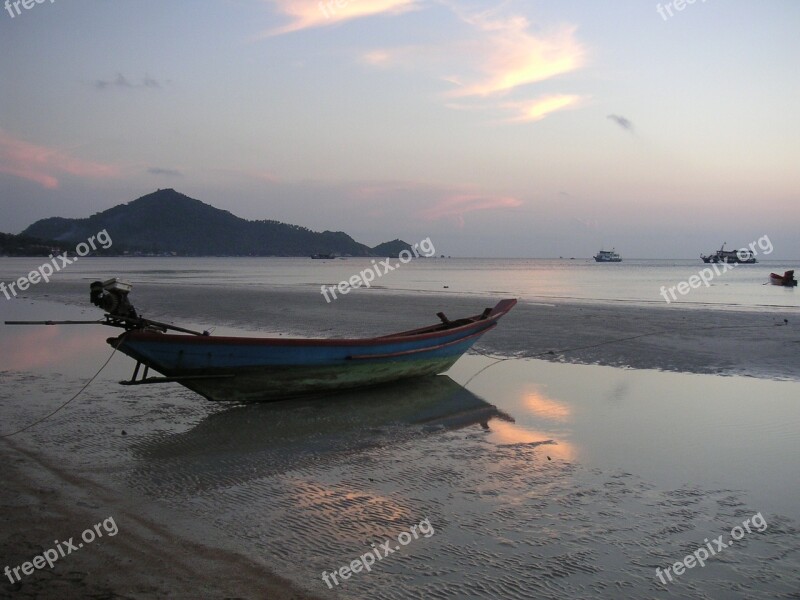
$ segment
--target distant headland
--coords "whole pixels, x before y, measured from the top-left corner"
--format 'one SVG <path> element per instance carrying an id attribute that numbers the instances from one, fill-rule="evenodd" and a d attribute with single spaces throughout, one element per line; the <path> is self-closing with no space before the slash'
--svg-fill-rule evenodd
<path id="1" fill-rule="evenodd" d="M 226 256 L 268 256 L 285 257 L 319 255 L 366 257 L 396 256 L 411 245 L 398 239 L 371 247 L 356 241 L 346 233 L 329 231 L 316 232 L 304 227 L 271 220 L 247 220 L 170 189 L 160 190 L 85 218 L 80 219 L 53 217 L 40 220 L 27 227 L 20 235 L 0 234 L 0 256 L 46 255 L 54 251 L 72 248 L 75 244 L 102 230 L 106 230 L 115 244 L 102 254 L 111 255 Z"/>

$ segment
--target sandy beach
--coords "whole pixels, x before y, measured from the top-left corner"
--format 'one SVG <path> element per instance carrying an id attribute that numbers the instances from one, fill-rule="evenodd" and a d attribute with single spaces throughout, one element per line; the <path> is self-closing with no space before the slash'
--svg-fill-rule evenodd
<path id="1" fill-rule="evenodd" d="M 800 335 L 792 314 L 573 303 L 523 302 L 479 345 L 478 354 L 509 359 L 510 371 L 486 371 L 479 396 L 469 395 L 468 403 L 483 405 L 477 418 L 473 409 L 436 409 L 444 417 L 414 417 L 407 423 L 426 423 L 426 429 L 392 428 L 396 418 L 371 421 L 365 406 L 403 407 L 418 391 L 353 398 L 351 408 L 266 406 L 246 413 L 214 405 L 178 387 L 129 391 L 110 386 L 133 366 L 120 356 L 75 404 L 29 432 L 0 442 L 0 459 L 4 464 L 2 555 L 7 565 L 17 566 L 46 550 L 53 540 L 74 536 L 110 514 L 119 526 L 119 535 L 101 540 L 13 585 L 4 579 L 3 598 L 257 598 L 368 597 L 378 587 L 406 581 L 385 597 L 407 598 L 416 585 L 395 566 L 353 584 L 347 589 L 326 589 L 319 578 L 320 566 L 334 567 L 359 550 L 343 532 L 352 530 L 362 545 L 377 529 L 389 537 L 403 524 L 422 517 L 421 501 L 437 526 L 451 532 L 474 527 L 445 509 L 445 498 L 428 498 L 427 484 L 453 486 L 467 468 L 487 470 L 496 459 L 506 466 L 486 494 L 524 498 L 539 484 L 556 495 L 524 499 L 544 508 L 554 500 L 576 520 L 592 519 L 593 510 L 609 511 L 613 544 L 631 544 L 647 535 L 648 565 L 669 561 L 676 550 L 663 550 L 664 537 L 685 502 L 715 501 L 719 520 L 733 523 L 752 508 L 736 488 L 711 488 L 695 496 L 682 487 L 676 492 L 595 468 L 573 483 L 582 460 L 555 424 L 573 409 L 548 407 L 550 416 L 526 433 L 481 398 L 486 398 L 518 417 L 519 406 L 502 403 L 504 379 L 530 364 L 579 364 L 749 378 L 796 383 L 800 376 L 797 354 Z M 328 306 L 314 289 L 257 289 L 137 284 L 134 303 L 145 316 L 189 326 L 315 337 L 380 334 L 434 322 L 439 309 L 453 318 L 477 313 L 500 298 L 381 292 L 355 295 Z M 43 413 L 66 390 L 75 390 L 82 379 L 68 376 L 59 384 L 39 368 L 35 377 L 18 370 L 3 374 L 6 407 L 19 404 L 9 428 Z M 18 302 L 25 303 L 24 315 L 50 319 L 101 316 L 86 303 L 85 282 L 55 283 Z M 596 556 L 577 550 L 606 543 L 598 529 L 565 551 L 576 569 L 567 579 L 536 578 L 537 597 L 561 597 L 578 589 L 581 571 L 594 572 Z M 623 495 L 597 499 L 595 509 L 570 499 L 584 487 L 606 486 L 623 485 L 636 510 L 644 510 L 652 524 L 635 533 L 624 527 Z M 790 562 L 797 557 L 791 518 L 770 515 L 777 550 Z M 264 520 L 250 534 L 247 528 L 221 532 L 248 514 L 245 507 L 264 495 L 274 507 L 258 509 Z M 477 355 L 453 376 L 462 383 L 492 361 Z M 473 594 L 445 584 L 458 570 L 443 578 L 432 578 L 427 592 Z M 91 341 L 94 367 L 109 350 L 101 343 L 108 330 L 98 328 Z M 732 558 L 711 580 L 722 586 L 731 568 L 745 569 L 744 557 Z M 519 514 L 498 526 L 511 538 L 518 519 L 537 531 L 542 525 Z M 627 598 L 652 588 L 655 598 L 663 592 L 640 574 Z M 496 539 L 496 553 L 485 556 L 488 561 L 504 561 L 503 543 L 516 550 L 520 541 Z M 769 571 L 783 589 L 794 584 L 779 561 Z M 517 461 L 534 466 L 535 483 L 515 474 Z M 432 561 L 431 541 L 404 561 Z M 18 398 L 40 389 L 42 401 L 24 409 Z M 474 436 L 490 431 L 499 438 L 493 452 Z M 448 493 L 456 497 L 485 485 L 477 479 Z M 487 572 L 487 598 L 506 586 Z M 472 456 L 473 467 L 453 461 L 456 446 Z M 647 508 L 654 493 L 669 510 Z M 430 416 L 431 407 L 408 406 L 407 411 Z M 423 456 L 440 454 L 441 472 Z M 612 570 L 601 585 L 612 585 L 621 576 Z M 308 415 L 318 413 L 318 425 L 308 429 Z M 283 423 L 280 437 L 270 427 L 276 419 Z M 402 471 L 401 464 L 419 464 L 421 470 Z M 453 567 L 458 552 L 442 562 Z M 109 392 L 118 404 L 108 405 Z"/>
<path id="2" fill-rule="evenodd" d="M 285 600 L 313 600 L 313 596 L 299 591 L 288 581 L 271 572 L 269 566 L 230 549 L 202 524 L 182 522 L 178 516 L 161 508 L 154 510 L 88 478 L 76 475 L 52 457 L 48 458 L 4 438 L 0 444 L 3 465 L 3 484 L 0 494 L 2 513 L 2 537 L 0 541 L 0 555 L 12 569 L 57 546 L 53 542 L 74 537 L 76 545 L 82 532 L 97 523 L 99 513 L 112 516 L 120 532 L 114 536 L 96 540 L 91 545 L 60 558 L 53 569 L 43 568 L 26 577 L 20 570 L 21 581 L 12 583 L 4 576 L 0 596 L 7 598 L 59 598 L 63 599 L 104 598 L 273 598 Z"/>

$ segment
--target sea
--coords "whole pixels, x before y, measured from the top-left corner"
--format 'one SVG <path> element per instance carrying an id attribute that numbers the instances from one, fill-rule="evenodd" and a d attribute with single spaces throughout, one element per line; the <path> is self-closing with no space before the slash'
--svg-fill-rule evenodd
<path id="1" fill-rule="evenodd" d="M 559 363 L 499 353 L 465 355 L 446 375 L 379 388 L 287 402 L 238 406 L 214 404 L 177 385 L 124 387 L 116 382 L 131 375 L 132 361 L 117 354 L 76 400 L 40 424 L 13 438 L 15 443 L 59 461 L 64 469 L 103 483 L 150 511 L 161 506 L 213 529 L 221 541 L 322 598 L 385 599 L 797 598 L 800 586 L 800 382 Z M 136 284 L 157 283 L 212 291 L 220 315 L 231 308 L 227 289 L 279 289 L 304 293 L 336 284 L 368 269 L 381 269 L 369 288 L 349 292 L 382 294 L 388 307 L 412 295 L 513 296 L 524 302 L 664 306 L 661 287 L 676 286 L 709 266 L 697 260 L 632 260 L 602 265 L 586 259 L 548 260 L 432 258 L 382 266 L 370 259 L 154 258 L 86 258 L 56 274 L 61 283 L 87 283 L 113 274 Z M 0 327 L 0 434 L 18 430 L 46 415 L 76 393 L 109 357 L 106 328 L 56 326 L 26 328 Z M 799 292 L 765 284 L 770 271 L 783 272 L 792 264 L 766 261 L 725 271 L 674 300 L 684 308 L 796 315 Z M 41 281 L 33 293 L 0 302 L 1 319 L 96 319 L 94 309 L 64 299 L 64 292 Z M 9 282 L 36 268 L 44 259 L 1 258 L 0 281 Z M 367 569 L 333 581 L 330 575 L 369 553 L 380 557 Z M 224 333 L 251 335 L 247 328 L 225 327 Z"/>
<path id="2" fill-rule="evenodd" d="M 417 258 L 404 263 L 396 259 L 339 258 L 331 260 L 300 258 L 174 258 L 167 257 L 90 258 L 68 266 L 55 275 L 61 281 L 92 279 L 99 273 L 113 274 L 140 283 L 165 283 L 166 278 L 180 285 L 216 285 L 240 287 L 318 287 L 323 283 L 331 287 L 369 270 L 371 274 L 370 289 L 423 293 L 442 292 L 464 295 L 507 295 L 531 301 L 571 301 L 593 303 L 632 303 L 642 305 L 678 304 L 683 307 L 747 310 L 780 310 L 800 307 L 800 293 L 795 289 L 768 285 L 769 275 L 800 267 L 800 259 L 793 261 L 762 260 L 755 264 L 709 265 L 698 259 L 655 260 L 651 259 L 627 259 L 620 263 L 597 263 L 591 259 L 513 259 Z M 6 283 L 33 270 L 47 260 L 33 258 L 0 258 L 0 273 L 7 274 Z"/>

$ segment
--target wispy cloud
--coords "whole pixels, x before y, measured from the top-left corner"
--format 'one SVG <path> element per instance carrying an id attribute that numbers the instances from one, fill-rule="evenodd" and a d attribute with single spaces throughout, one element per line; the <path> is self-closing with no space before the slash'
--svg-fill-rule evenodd
<path id="1" fill-rule="evenodd" d="M 372 66 L 381 67 L 385 67 L 391 64 L 393 56 L 389 51 L 383 50 L 372 50 L 361 55 L 361 61 Z"/>
<path id="2" fill-rule="evenodd" d="M 419 0 L 320 0 L 319 2 L 291 0 L 266 0 L 277 8 L 278 12 L 290 18 L 290 22 L 282 27 L 264 33 L 262 37 L 293 32 L 305 29 L 335 25 L 346 21 L 383 14 L 395 15 L 419 8 Z"/>
<path id="3" fill-rule="evenodd" d="M 464 227 L 466 214 L 482 211 L 494 211 L 511 209 L 524 205 L 523 201 L 511 196 L 488 193 L 470 186 L 441 186 L 423 182 L 406 181 L 394 182 L 364 183 L 352 190 L 352 197 L 363 204 L 358 210 L 367 210 L 377 218 L 390 218 L 398 206 L 403 206 L 403 213 L 414 215 L 423 221 L 452 220 L 460 227 Z"/>
<path id="4" fill-rule="evenodd" d="M 149 174 L 160 176 L 175 177 L 182 177 L 183 175 L 180 171 L 173 169 L 164 168 L 156 167 L 146 169 Z"/>
<path id="5" fill-rule="evenodd" d="M 420 216 L 428 220 L 453 219 L 460 227 L 464 227 L 465 215 L 472 212 L 514 208 L 521 206 L 523 202 L 516 198 L 508 196 L 498 196 L 464 193 L 457 193 L 448 195 L 439 199 L 431 206 L 421 211 Z"/>
<path id="6" fill-rule="evenodd" d="M 377 48 L 362 53 L 359 58 L 361 62 L 367 65 L 378 68 L 401 67 L 413 67 L 418 60 L 418 58 L 425 50 L 415 46 L 406 46 L 408 47 L 390 48 Z"/>
<path id="7" fill-rule="evenodd" d="M 541 120 L 551 113 L 568 108 L 574 108 L 580 105 L 583 97 L 576 95 L 566 95 L 562 94 L 542 97 L 531 101 L 511 103 L 503 105 L 507 108 L 514 110 L 518 112 L 518 116 L 510 120 L 517 122 L 527 121 L 528 122 Z"/>
<path id="8" fill-rule="evenodd" d="M 582 68 L 587 62 L 588 50 L 577 36 L 577 28 L 573 25 L 565 24 L 549 27 L 535 27 L 524 15 L 499 16 L 498 11 L 505 10 L 505 4 L 498 10 L 472 13 L 449 0 L 438 0 L 473 31 L 468 39 L 425 46 L 412 46 L 399 49 L 375 48 L 361 55 L 361 62 L 374 67 L 405 66 L 413 64 L 428 72 L 439 70 L 435 77 L 453 86 L 445 95 L 447 107 L 459 110 L 475 110 L 507 113 L 511 111 L 515 116 L 499 120 L 503 122 L 529 122 L 538 121 L 557 110 L 579 106 L 583 98 L 575 94 L 555 93 L 529 100 L 521 99 L 500 103 L 498 98 L 513 95 L 517 97 L 529 95 L 535 85 Z"/>
<path id="9" fill-rule="evenodd" d="M 634 126 L 632 122 L 628 119 L 622 116 L 614 114 L 611 114 L 606 117 L 613 121 L 622 128 L 626 130 L 631 132 L 634 130 Z"/>
<path id="10" fill-rule="evenodd" d="M 16 138 L 0 129 L 0 172 L 38 183 L 47 189 L 55 189 L 59 187 L 58 175 L 65 174 L 91 179 L 111 178 L 119 175 L 119 169 L 115 166 L 79 159 L 61 150 L 38 145 Z"/>
<path id="11" fill-rule="evenodd" d="M 117 88 L 128 89 L 141 88 L 160 89 L 162 86 L 158 80 L 154 79 L 147 75 L 138 81 L 131 81 L 119 72 L 114 79 L 107 80 L 99 79 L 94 81 L 92 85 L 99 90 L 105 90 L 111 88 Z"/>
<path id="12" fill-rule="evenodd" d="M 508 9 L 506 4 L 481 12 L 471 11 L 453 0 L 435 0 L 436 4 L 444 6 L 474 33 L 460 42 L 450 40 L 427 45 L 392 48 L 380 47 L 361 52 L 358 59 L 363 63 L 376 68 L 415 66 L 429 72 L 439 70 L 437 77 L 453 86 L 445 95 L 448 107 L 465 110 L 478 98 L 486 101 L 474 109 L 515 113 L 515 117 L 501 120 L 505 122 L 536 122 L 557 110 L 578 106 L 582 98 L 573 94 L 552 94 L 532 100 L 517 100 L 500 104 L 496 98 L 507 95 L 525 93 L 528 87 L 580 69 L 587 63 L 588 49 L 578 38 L 576 25 L 564 24 L 549 27 L 534 26 L 528 18 L 519 14 L 501 14 Z M 286 25 L 265 35 L 271 35 L 337 24 L 349 20 L 377 15 L 396 15 L 420 8 L 433 0 L 322 0 L 316 4 L 289 0 L 265 0 L 274 5 L 278 11 L 292 20 Z"/>
<path id="13" fill-rule="evenodd" d="M 477 68 L 481 75 L 471 81 L 465 78 L 461 87 L 450 94 L 456 96 L 486 96 L 508 92 L 519 87 L 543 81 L 578 69 L 586 63 L 586 48 L 576 39 L 576 27 L 564 25 L 550 31 L 533 33 L 530 22 L 524 16 L 514 16 L 503 19 L 489 17 L 485 13 L 477 15 L 467 15 L 460 13 L 460 18 L 485 35 L 480 44 L 483 50 Z"/>

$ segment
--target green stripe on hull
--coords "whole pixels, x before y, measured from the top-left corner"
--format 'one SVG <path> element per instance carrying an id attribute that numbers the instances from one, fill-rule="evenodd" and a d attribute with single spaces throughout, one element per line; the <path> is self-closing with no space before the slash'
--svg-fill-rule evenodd
<path id="1" fill-rule="evenodd" d="M 213 401 L 227 401 L 250 402 L 267 401 L 318 393 L 351 389 L 409 378 L 440 374 L 450 368 L 461 355 L 430 359 L 408 360 L 377 363 L 357 363 L 348 361 L 347 365 L 318 367 L 296 366 L 259 367 L 251 369 L 237 369 L 233 371 L 220 371 L 219 375 L 233 375 L 233 377 L 185 380 L 179 383 Z M 208 375 L 208 371 L 196 373 L 183 373 L 187 375 Z"/>

